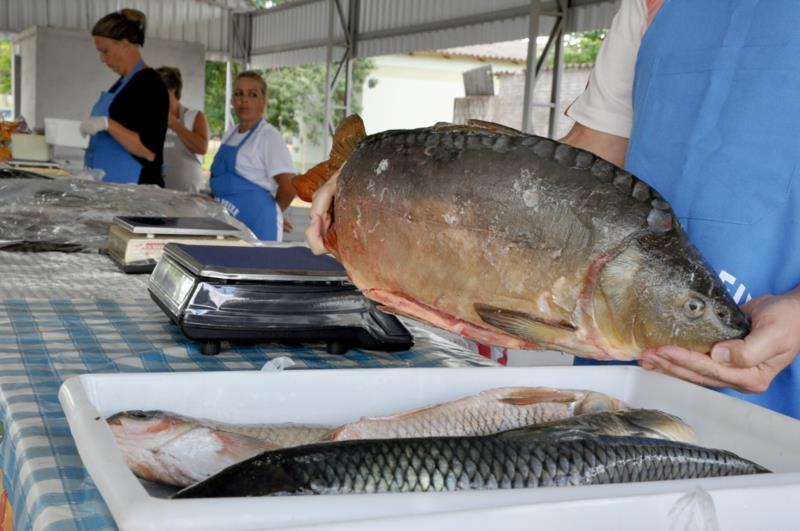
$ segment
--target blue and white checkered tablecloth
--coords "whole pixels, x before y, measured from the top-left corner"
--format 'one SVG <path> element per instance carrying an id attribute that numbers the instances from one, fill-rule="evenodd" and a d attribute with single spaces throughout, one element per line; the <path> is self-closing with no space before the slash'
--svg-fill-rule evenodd
<path id="1" fill-rule="evenodd" d="M 343 355 L 328 355 L 321 346 L 288 347 L 284 345 L 234 346 L 213 357 L 202 356 L 196 344 L 187 340 L 147 296 L 145 277 L 121 275 L 105 256 L 61 253 L 0 253 L 0 413 L 6 431 L 0 449 L 4 487 L 13 508 L 14 529 L 81 530 L 116 529 L 112 517 L 81 462 L 57 397 L 60 384 L 71 376 L 84 373 L 249 370 L 260 369 L 267 360 L 289 355 L 298 368 L 397 367 L 494 365 L 490 361 L 425 329 L 412 327 L 416 342 L 413 351 L 394 353 L 380 353 L 352 350 Z"/>

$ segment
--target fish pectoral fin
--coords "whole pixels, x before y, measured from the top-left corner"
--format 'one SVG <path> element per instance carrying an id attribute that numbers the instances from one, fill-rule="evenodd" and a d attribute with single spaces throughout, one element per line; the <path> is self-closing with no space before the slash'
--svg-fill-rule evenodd
<path id="1" fill-rule="evenodd" d="M 546 388 L 530 388 L 526 389 L 516 389 L 510 394 L 497 400 L 505 404 L 520 406 L 525 406 L 540 403 L 569 403 L 576 400 L 576 395 L 572 392 Z"/>
<path id="2" fill-rule="evenodd" d="M 548 345 L 557 345 L 561 343 L 560 339 L 570 336 L 576 331 L 576 327 L 571 323 L 562 321 L 553 321 L 522 312 L 500 308 L 480 303 L 475 303 L 474 308 L 483 321 L 495 327 L 513 335 L 531 341 Z"/>

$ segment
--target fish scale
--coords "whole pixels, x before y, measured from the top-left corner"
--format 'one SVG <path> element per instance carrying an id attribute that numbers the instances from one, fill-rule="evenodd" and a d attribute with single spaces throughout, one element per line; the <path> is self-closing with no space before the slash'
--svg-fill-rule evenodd
<path id="1" fill-rule="evenodd" d="M 518 148 L 533 148 L 534 153 L 543 158 L 551 158 L 566 168 L 584 170 L 592 168 L 592 174 L 605 182 L 613 181 L 615 186 L 623 191 L 631 192 L 631 196 L 643 202 L 652 202 L 653 209 L 667 212 L 672 215 L 670 206 L 662 199 L 660 195 L 647 184 L 626 171 L 619 168 L 587 151 L 565 144 L 557 144 L 551 140 L 533 135 L 524 135 L 519 138 L 496 134 L 467 135 L 467 139 L 479 137 L 480 141 L 465 144 L 464 135 L 448 133 L 431 133 L 422 128 L 411 133 L 399 131 L 389 131 L 371 136 L 364 140 L 363 144 L 378 143 L 390 143 L 405 152 L 405 148 L 423 146 L 427 148 L 436 147 L 440 145 L 446 149 L 460 151 L 466 148 L 470 149 L 487 148 L 497 151 L 505 152 Z"/>
<path id="2" fill-rule="evenodd" d="M 268 452 L 232 466 L 210 478 L 178 492 L 177 498 L 272 495 L 277 494 L 336 494 L 394 492 L 423 492 L 604 484 L 764 473 L 766 469 L 726 451 L 703 448 L 683 443 L 635 437 L 588 436 L 575 432 L 553 433 L 548 436 L 524 428 L 490 436 L 427 438 L 336 442 Z"/>

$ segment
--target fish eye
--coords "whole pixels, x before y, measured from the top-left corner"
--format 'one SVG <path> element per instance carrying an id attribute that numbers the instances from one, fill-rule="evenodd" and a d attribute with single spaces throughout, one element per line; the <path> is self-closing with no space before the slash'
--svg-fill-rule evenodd
<path id="1" fill-rule="evenodd" d="M 692 319 L 696 319 L 702 316 L 704 312 L 705 306 L 705 302 L 701 299 L 695 297 L 691 297 L 684 303 L 683 308 L 684 313 L 688 318 Z"/>

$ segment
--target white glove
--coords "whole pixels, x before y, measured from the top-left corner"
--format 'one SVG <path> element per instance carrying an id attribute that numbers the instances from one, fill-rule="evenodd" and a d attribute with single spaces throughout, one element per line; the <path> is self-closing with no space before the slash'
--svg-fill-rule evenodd
<path id="1" fill-rule="evenodd" d="M 104 116 L 92 116 L 83 120 L 79 126 L 79 130 L 82 136 L 85 137 L 89 135 L 94 135 L 100 132 L 108 129 L 108 117 Z"/>

